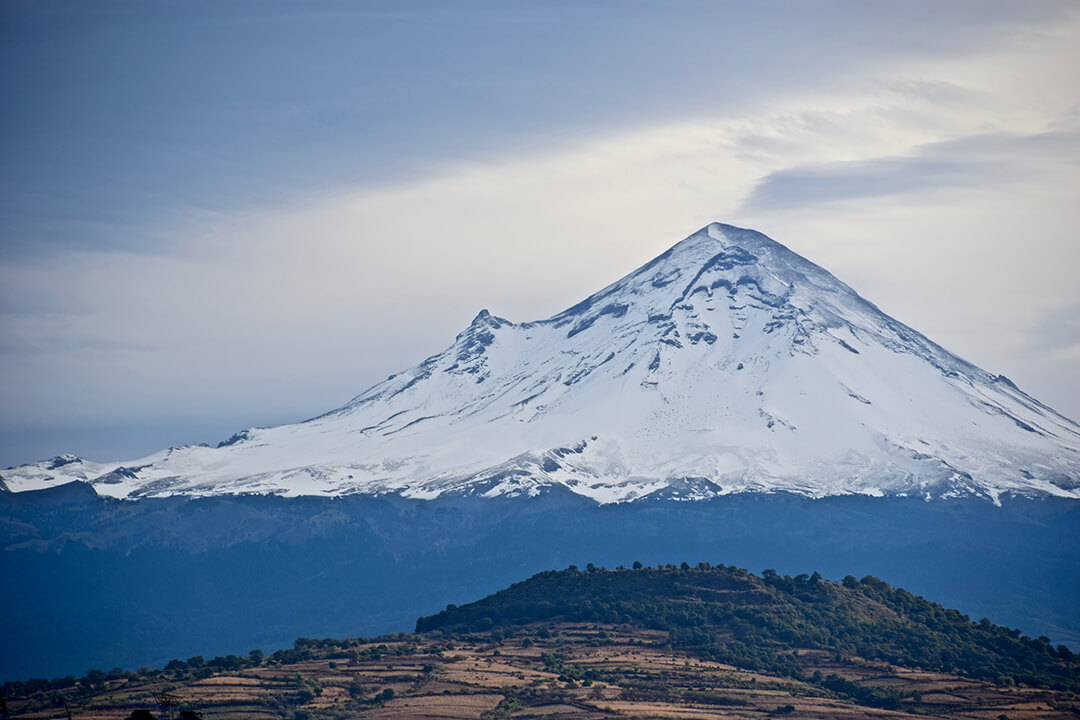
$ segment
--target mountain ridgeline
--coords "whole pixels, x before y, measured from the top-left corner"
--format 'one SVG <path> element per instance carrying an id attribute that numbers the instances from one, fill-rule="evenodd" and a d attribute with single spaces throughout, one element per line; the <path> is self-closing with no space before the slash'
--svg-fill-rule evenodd
<path id="1" fill-rule="evenodd" d="M 869 576 L 858 580 L 848 575 L 841 583 L 824 580 L 818 573 L 789 577 L 767 569 L 760 577 L 733 566 L 688 565 L 647 568 L 636 562 L 633 569 L 608 570 L 594 566 L 543 572 L 478 601 L 417 620 L 416 632 L 487 632 L 539 623 L 576 622 L 632 625 L 668 632 L 672 644 L 706 658 L 748 669 L 804 679 L 796 649 L 819 650 L 927 670 L 959 674 L 1006 684 L 1018 683 L 1080 692 L 1080 657 L 1061 644 L 1055 649 L 1045 637 L 1033 639 L 984 619 L 972 623 L 967 616 Z"/>

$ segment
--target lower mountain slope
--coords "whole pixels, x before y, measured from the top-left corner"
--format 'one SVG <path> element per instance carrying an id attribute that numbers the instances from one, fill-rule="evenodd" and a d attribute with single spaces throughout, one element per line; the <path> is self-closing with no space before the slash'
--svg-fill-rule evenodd
<path id="1" fill-rule="evenodd" d="M 191 718 L 247 720 L 533 718 L 587 720 L 606 718 L 824 718 L 850 720 L 917 717 L 1026 720 L 1076 717 L 1080 710 L 1075 691 L 1080 679 L 1079 659 L 1068 651 L 982 620 L 978 623 L 873 578 L 832 583 L 811 576 L 752 575 L 735 567 L 683 567 L 545 572 L 477 602 L 420 619 L 414 634 L 397 633 L 373 639 L 298 639 L 290 650 L 171 661 L 161 670 L 89 672 L 84 677 L 4 683 L 0 708 L 7 718 L 121 720 L 164 699 Z"/>

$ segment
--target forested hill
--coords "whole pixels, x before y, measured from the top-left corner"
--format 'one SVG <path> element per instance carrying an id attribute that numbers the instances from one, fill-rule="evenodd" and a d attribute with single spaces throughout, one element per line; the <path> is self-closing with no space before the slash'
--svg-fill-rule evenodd
<path id="1" fill-rule="evenodd" d="M 1080 657 L 1064 646 L 1053 647 L 1045 638 L 1033 639 L 984 619 L 974 623 L 964 615 L 868 576 L 859 581 L 849 575 L 840 583 L 824 580 L 818 575 L 781 576 L 767 569 L 760 577 L 740 568 L 704 564 L 648 568 L 635 563 L 635 569 L 608 570 L 591 565 L 583 572 L 572 566 L 568 570 L 543 572 L 478 601 L 418 619 L 416 631 L 477 632 L 554 620 L 624 624 L 668 631 L 672 645 L 690 650 L 704 657 L 750 669 L 801 677 L 800 663 L 794 649 L 822 650 L 910 667 L 959 673 L 1004 684 L 1018 683 L 1062 690 L 1080 690 Z"/>

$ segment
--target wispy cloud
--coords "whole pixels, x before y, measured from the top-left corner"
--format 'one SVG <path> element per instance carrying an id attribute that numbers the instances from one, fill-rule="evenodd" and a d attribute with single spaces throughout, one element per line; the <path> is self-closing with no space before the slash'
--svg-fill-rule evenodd
<path id="1" fill-rule="evenodd" d="M 1080 159 L 1080 132 L 1060 130 L 1026 135 L 1000 133 L 975 135 L 915 147 L 909 154 L 781 169 L 768 174 L 755 187 L 742 206 L 746 212 L 774 211 L 820 205 L 833 202 L 931 192 L 942 189 L 981 186 L 996 183 L 1028 180 L 1044 171 L 1046 162 L 1077 164 Z"/>

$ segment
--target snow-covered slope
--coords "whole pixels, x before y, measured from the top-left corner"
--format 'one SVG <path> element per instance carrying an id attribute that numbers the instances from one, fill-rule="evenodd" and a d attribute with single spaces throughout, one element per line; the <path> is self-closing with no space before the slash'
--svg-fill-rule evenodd
<path id="1" fill-rule="evenodd" d="M 341 408 L 304 423 L 242 432 L 218 447 L 175 447 L 135 461 L 98 464 L 68 456 L 0 472 L 9 490 L 21 491 L 80 479 L 88 481 L 102 494 L 124 497 L 255 492 L 294 495 L 398 492 L 422 499 L 446 494 L 534 494 L 554 484 L 605 503 L 649 497 L 696 499 L 723 493 L 784 490 L 815 496 L 852 493 L 939 496 L 976 493 L 996 500 L 1004 492 L 1080 497 L 1080 426 L 1027 395 L 1007 380 L 965 362 L 882 312 L 824 270 L 755 231 L 713 223 L 643 267 L 559 315 L 540 322 L 515 324 L 482 311 L 446 351 L 365 391 Z"/>

